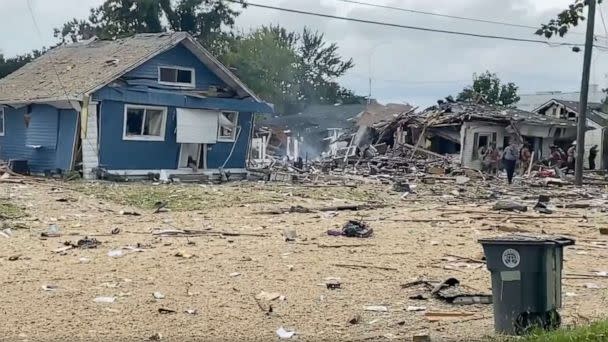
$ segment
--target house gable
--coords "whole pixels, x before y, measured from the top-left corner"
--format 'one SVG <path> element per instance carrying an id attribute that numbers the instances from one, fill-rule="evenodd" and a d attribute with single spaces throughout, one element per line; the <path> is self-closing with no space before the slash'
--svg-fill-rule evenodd
<path id="1" fill-rule="evenodd" d="M 186 88 L 189 90 L 208 91 L 210 87 L 225 88 L 229 87 L 223 81 L 194 55 L 185 45 L 181 43 L 176 46 L 152 58 L 133 70 L 123 75 L 120 79 L 125 81 L 128 85 L 139 86 L 146 86 L 154 88 L 169 89 L 181 89 Z M 193 71 L 194 87 L 183 87 L 164 84 L 159 83 L 159 67 L 174 67 L 188 69 Z"/>

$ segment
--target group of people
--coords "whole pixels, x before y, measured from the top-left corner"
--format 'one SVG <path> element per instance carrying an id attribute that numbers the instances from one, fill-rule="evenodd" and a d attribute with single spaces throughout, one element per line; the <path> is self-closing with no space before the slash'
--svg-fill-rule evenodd
<path id="1" fill-rule="evenodd" d="M 529 166 L 532 156 L 531 148 L 529 144 L 525 142 L 521 148 L 513 141 L 510 141 L 507 147 L 503 149 L 497 148 L 495 142 L 487 146 L 483 146 L 477 151 L 482 162 L 482 171 L 497 175 L 499 171 L 504 169 L 506 171 L 509 184 L 512 184 L 513 179 L 518 162 L 520 169 L 520 173 L 524 174 Z M 566 153 L 561 147 L 552 144 L 550 147 L 551 152 L 550 156 L 546 162 L 550 166 L 557 166 L 559 169 L 566 168 L 566 173 L 575 170 L 576 156 L 576 141 L 571 144 Z M 595 162 L 598 152 L 598 146 L 594 145 L 589 152 L 589 167 L 592 171 L 596 167 Z"/>
<path id="2" fill-rule="evenodd" d="M 492 174 L 498 174 L 499 171 L 505 169 L 509 183 L 510 185 L 513 179 L 518 160 L 523 174 L 525 171 L 529 164 L 531 157 L 530 145 L 524 144 L 520 149 L 512 141 L 505 149 L 497 148 L 495 143 L 490 144 L 489 146 L 483 146 L 479 149 L 478 154 L 482 162 L 482 171 Z"/>

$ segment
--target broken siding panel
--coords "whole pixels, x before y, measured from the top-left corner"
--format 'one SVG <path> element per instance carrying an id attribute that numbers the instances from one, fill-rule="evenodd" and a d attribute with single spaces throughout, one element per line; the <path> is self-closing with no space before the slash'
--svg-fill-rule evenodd
<path id="1" fill-rule="evenodd" d="M 175 47 L 154 57 L 142 65 L 127 74 L 123 77 L 133 84 L 146 85 L 169 88 L 173 86 L 167 85 L 162 85 L 158 84 L 158 66 L 173 66 L 191 68 L 195 69 L 195 89 L 206 90 L 211 86 L 226 87 L 225 83 L 205 66 L 195 55 L 182 44 L 180 44 Z"/>
<path id="2" fill-rule="evenodd" d="M 71 110 L 61 110 L 61 116 L 59 109 L 46 105 L 31 105 L 31 121 L 28 129 L 25 125 L 24 116 L 27 111 L 27 106 L 17 109 L 5 108 L 5 136 L 0 137 L 0 157 L 5 160 L 14 159 L 27 159 L 31 172 L 36 173 L 41 173 L 45 171 L 59 168 L 65 171 L 70 169 L 73 148 L 76 120 L 76 113 Z M 33 144 L 40 145 L 40 148 L 33 148 Z"/>

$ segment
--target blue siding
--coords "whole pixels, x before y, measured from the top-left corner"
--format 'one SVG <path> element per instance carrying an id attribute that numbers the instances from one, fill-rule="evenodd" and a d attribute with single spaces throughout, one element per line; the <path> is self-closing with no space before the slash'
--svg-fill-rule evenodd
<path id="1" fill-rule="evenodd" d="M 47 170 L 59 168 L 65 171 L 71 168 L 71 164 L 77 115 L 74 110 L 61 110 L 48 105 L 31 105 L 31 120 L 28 128 L 25 127 L 24 115 L 27 111 L 26 107 L 17 109 L 5 108 L 5 135 L 0 138 L 0 157 L 5 160 L 12 159 L 27 159 L 32 172 L 39 173 Z M 37 144 L 42 148 L 32 148 Z"/>
<path id="2" fill-rule="evenodd" d="M 122 77 L 130 82 L 142 84 L 147 84 L 159 87 L 167 87 L 167 85 L 158 85 L 158 66 L 177 66 L 191 68 L 195 69 L 195 79 L 196 89 L 202 90 L 206 90 L 211 86 L 226 87 L 225 83 L 205 66 L 205 65 L 181 43 L 174 48 L 156 56 L 137 68 Z"/>
<path id="3" fill-rule="evenodd" d="M 63 170 L 71 170 L 72 156 L 74 152 L 75 135 L 80 133 L 76 131 L 78 120 L 78 113 L 74 110 L 59 110 L 59 122 L 58 137 L 56 152 L 55 168 L 59 168 Z"/>
<path id="4" fill-rule="evenodd" d="M 167 122 L 165 132 L 165 141 L 141 141 L 123 140 L 124 118 L 124 102 L 110 101 L 103 101 L 100 110 L 100 166 L 110 170 L 144 170 L 177 169 L 180 150 L 180 145 L 176 141 L 176 107 L 168 106 Z M 250 112 L 240 112 L 239 117 L 239 125 L 241 129 L 241 133 L 232 156 L 225 168 L 246 168 L 246 156 L 248 147 L 253 116 Z M 233 143 L 222 142 L 216 144 L 208 145 L 208 154 L 207 158 L 208 168 L 219 168 L 228 157 Z"/>

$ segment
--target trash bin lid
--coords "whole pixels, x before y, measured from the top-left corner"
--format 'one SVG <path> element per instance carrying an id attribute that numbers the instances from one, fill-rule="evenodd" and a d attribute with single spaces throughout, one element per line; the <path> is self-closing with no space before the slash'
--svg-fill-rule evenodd
<path id="1" fill-rule="evenodd" d="M 528 235 L 514 234 L 512 235 L 508 235 L 491 238 L 480 239 L 477 241 L 483 245 L 503 245 L 507 244 L 524 245 L 552 245 L 567 246 L 575 244 L 575 240 L 568 238 L 560 236 L 536 236 Z"/>

